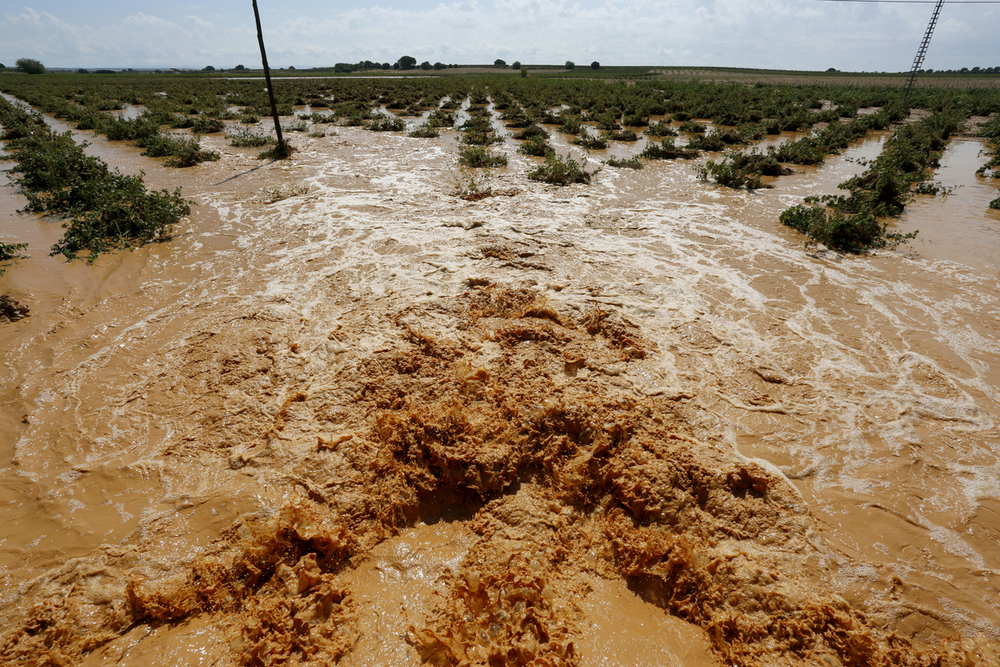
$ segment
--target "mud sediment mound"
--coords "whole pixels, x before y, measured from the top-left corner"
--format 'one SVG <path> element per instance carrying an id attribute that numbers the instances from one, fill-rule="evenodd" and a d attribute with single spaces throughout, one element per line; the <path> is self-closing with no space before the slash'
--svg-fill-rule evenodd
<path id="1" fill-rule="evenodd" d="M 3 661 L 39 664 L 73 664 L 139 624 L 168 625 L 209 614 L 228 632 L 229 644 L 212 647 L 224 665 L 331 664 L 350 652 L 365 629 L 358 624 L 350 576 L 375 545 L 419 521 L 464 520 L 478 537 L 458 568 L 445 576 L 446 592 L 426 617 L 413 619 L 405 637 L 423 662 L 436 665 L 578 665 L 585 658 L 576 647 L 582 613 L 577 603 L 596 578 L 624 578 L 635 592 L 672 615 L 700 627 L 719 664 L 943 665 L 975 663 L 976 655 L 949 643 L 946 626 L 924 627 L 922 640 L 893 631 L 901 609 L 890 597 L 872 604 L 879 614 L 864 613 L 838 596 L 833 569 L 839 557 L 823 544 L 809 511 L 786 481 L 721 445 L 698 441 L 689 422 L 690 394 L 637 392 L 626 376 L 656 354 L 656 347 L 614 310 L 598 307 L 575 313 L 558 312 L 534 292 L 486 286 L 448 300 L 406 306 L 391 314 L 378 346 L 360 346 L 362 324 L 344 326 L 313 346 L 288 342 L 291 356 L 278 358 L 279 329 L 260 317 L 243 321 L 240 332 L 192 341 L 191 364 L 178 366 L 192 386 L 205 386 L 204 372 L 231 379 L 245 396 L 250 379 L 266 373 L 281 381 L 267 392 L 284 397 L 277 412 L 242 410 L 238 424 L 208 419 L 165 457 L 208 442 L 200 458 L 285 486 L 286 505 L 265 516 L 245 517 L 189 563 L 164 561 L 136 546 L 108 548 L 39 578 L 12 605 L 17 613 L 0 640 Z M 278 372 L 294 355 L 310 355 L 310 373 Z M 255 343 L 220 362 L 213 354 L 238 340 Z M 183 381 L 177 376 L 152 380 L 149 394 Z"/>
<path id="2" fill-rule="evenodd" d="M 19 302 L 7 295 L 0 295 L 0 322 L 13 322 L 27 317 L 29 313 L 29 307 Z"/>

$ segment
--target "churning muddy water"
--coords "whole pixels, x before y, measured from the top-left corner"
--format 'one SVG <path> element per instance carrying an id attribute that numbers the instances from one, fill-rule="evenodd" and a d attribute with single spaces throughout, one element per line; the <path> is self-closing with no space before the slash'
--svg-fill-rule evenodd
<path id="1" fill-rule="evenodd" d="M 775 180 L 772 191 L 733 191 L 698 181 L 691 162 L 649 162 L 641 172 L 605 167 L 590 186 L 552 187 L 525 178 L 534 161 L 505 146 L 511 163 L 479 183 L 505 194 L 472 202 L 454 196 L 471 178 L 455 165 L 455 136 L 431 140 L 339 127 L 327 137 L 292 136 L 298 152 L 287 162 L 263 163 L 214 134 L 202 141 L 223 159 L 181 171 L 163 168 L 130 146 L 88 136 L 90 152 L 160 188 L 180 187 L 196 204 L 171 242 L 70 264 L 45 256 L 60 223 L 15 212 L 24 203 L 10 187 L 0 192 L 0 239 L 30 243 L 29 255 L 0 277 L 0 291 L 31 307 L 30 318 L 0 325 L 1 655 L 38 664 L 263 665 L 306 660 L 355 666 L 488 664 L 557 665 L 996 664 L 1000 639 L 1000 296 L 995 259 L 1000 253 L 1000 218 L 985 209 L 997 186 L 976 177 L 978 142 L 951 142 L 938 175 L 953 195 L 918 198 L 897 225 L 921 234 L 908 246 L 862 258 L 815 251 L 777 221 L 779 212 L 810 194 L 828 194 L 878 152 L 885 135 L 873 135 L 822 166 Z"/>

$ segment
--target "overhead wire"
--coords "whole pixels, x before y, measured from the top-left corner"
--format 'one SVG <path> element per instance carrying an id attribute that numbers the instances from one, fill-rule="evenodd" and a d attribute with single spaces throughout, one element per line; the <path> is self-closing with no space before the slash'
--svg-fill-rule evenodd
<path id="1" fill-rule="evenodd" d="M 936 0 L 814 0 L 824 2 L 860 3 L 885 4 L 936 4 Z M 945 5 L 960 4 L 1000 4 L 1000 0 L 945 0 Z"/>

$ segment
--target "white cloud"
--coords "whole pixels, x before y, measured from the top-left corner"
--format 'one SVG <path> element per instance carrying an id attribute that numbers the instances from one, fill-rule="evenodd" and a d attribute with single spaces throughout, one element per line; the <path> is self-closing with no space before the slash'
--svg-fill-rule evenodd
<path id="1" fill-rule="evenodd" d="M 494 58 L 551 63 L 598 60 L 604 64 L 720 65 L 806 69 L 862 69 L 899 70 L 908 68 L 929 17 L 929 9 L 919 5 L 854 5 L 793 0 L 713 0 L 495 0 L 491 3 L 465 0 L 434 5 L 377 5 L 340 9 L 303 0 L 287 0 L 280 11 L 263 16 L 269 59 L 277 66 L 306 67 L 366 59 L 393 62 L 405 53 L 434 62 L 491 62 Z M 222 0 L 214 5 L 173 10 L 150 2 L 136 2 L 135 14 L 122 18 L 87 14 L 86 23 L 77 23 L 28 7 L 0 21 L 0 61 L 33 56 L 52 66 L 226 66 L 257 61 L 257 43 L 251 14 Z M 986 17 L 996 10 L 956 6 L 946 8 L 930 51 L 939 69 L 986 64 L 996 50 Z"/>
<path id="2" fill-rule="evenodd" d="M 210 22 L 204 20 L 196 16 L 190 15 L 185 15 L 184 18 L 188 21 L 205 30 L 214 30 L 214 25 Z"/>
<path id="3" fill-rule="evenodd" d="M 149 27 L 161 30 L 169 30 L 180 27 L 177 25 L 153 16 L 148 16 L 140 13 L 133 16 L 126 17 L 123 21 L 125 25 L 140 29 Z"/>

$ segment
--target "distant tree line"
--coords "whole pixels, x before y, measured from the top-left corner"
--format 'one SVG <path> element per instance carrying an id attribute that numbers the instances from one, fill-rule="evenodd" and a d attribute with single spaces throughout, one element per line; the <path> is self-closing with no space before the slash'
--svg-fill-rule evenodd
<path id="1" fill-rule="evenodd" d="M 444 64 L 439 62 L 432 64 L 427 60 L 418 65 L 416 58 L 405 55 L 391 65 L 391 69 L 400 70 L 412 70 L 417 69 L 428 70 L 432 69 L 437 70 L 441 69 L 472 66 L 477 65 Z M 352 64 L 338 63 L 336 68 L 341 68 L 344 72 L 366 69 L 390 69 L 389 65 L 385 63 L 381 64 L 364 61 L 362 63 Z M 492 66 L 499 69 L 505 69 L 509 67 L 515 71 L 524 69 L 524 65 L 518 59 L 508 66 L 507 62 L 503 59 L 497 57 Z M 573 61 L 566 61 L 565 68 L 571 70 L 575 68 Z M 600 69 L 600 64 L 597 60 L 591 63 L 591 69 Z"/>
<path id="2" fill-rule="evenodd" d="M 1000 66 L 996 67 L 981 68 L 977 66 L 972 68 L 964 67 L 958 70 L 950 69 L 946 70 L 922 69 L 917 71 L 920 73 L 933 73 L 956 74 L 979 74 L 983 73 L 994 74 L 1000 74 Z"/>
<path id="3" fill-rule="evenodd" d="M 463 65 L 424 61 L 418 64 L 416 58 L 405 54 L 394 63 L 365 60 L 354 63 L 335 63 L 333 70 L 338 73 L 348 73 L 369 70 L 409 70 L 420 69 L 426 71 L 462 67 Z M 22 58 L 17 61 L 17 67 L 20 71 L 30 74 L 40 74 L 46 71 L 44 65 L 37 60 Z M 76 73 L 85 74 L 93 73 L 102 74 L 113 74 L 120 70 L 101 69 L 91 70 L 80 68 Z M 206 73 L 226 72 L 225 68 L 217 68 L 208 64 L 199 71 Z M 506 69 L 508 66 L 505 60 L 497 58 L 492 65 L 499 69 Z M 520 61 L 515 60 L 510 66 L 514 71 L 525 69 Z M 235 71 L 246 71 L 246 66 L 239 64 L 232 69 Z M 565 68 L 571 70 L 575 68 L 573 61 L 566 61 Z M 600 63 L 595 61 L 590 64 L 592 69 L 600 69 Z M 293 65 L 283 69 L 292 71 L 297 70 Z M 982 71 L 993 71 L 993 67 Z M 130 68 L 122 71 L 135 71 Z M 0 69 L 4 69 L 4 65 L 0 64 Z M 980 68 L 973 68 L 978 72 Z"/>
<path id="4" fill-rule="evenodd" d="M 944 74 L 1000 74 L 1000 66 L 996 67 L 981 68 L 977 66 L 972 68 L 964 67 L 958 70 L 952 69 L 941 69 L 937 70 L 930 68 L 916 70 L 920 73 L 933 74 L 933 73 Z M 826 70 L 827 73 L 842 73 L 842 71 L 832 67 Z M 881 72 L 883 75 L 887 72 Z M 859 72 L 862 73 L 869 73 L 867 72 Z"/>

